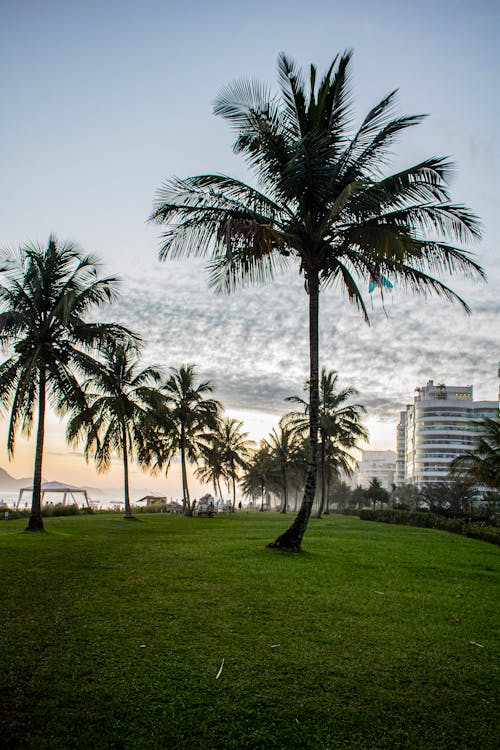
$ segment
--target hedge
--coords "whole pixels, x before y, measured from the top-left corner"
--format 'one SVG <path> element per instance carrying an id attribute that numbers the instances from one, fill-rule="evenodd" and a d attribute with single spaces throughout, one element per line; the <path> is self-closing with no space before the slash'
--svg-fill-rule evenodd
<path id="1" fill-rule="evenodd" d="M 460 534 L 494 544 L 500 545 L 500 528 L 489 525 L 482 521 L 467 520 L 460 518 L 449 518 L 425 511 L 406 511 L 390 509 L 361 509 L 358 514 L 361 520 L 398 524 L 442 530 Z"/>

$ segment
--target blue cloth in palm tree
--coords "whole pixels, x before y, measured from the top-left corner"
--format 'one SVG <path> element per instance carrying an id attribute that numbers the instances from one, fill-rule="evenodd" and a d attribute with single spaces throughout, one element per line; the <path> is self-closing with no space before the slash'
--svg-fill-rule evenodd
<path id="1" fill-rule="evenodd" d="M 388 279 L 382 276 L 379 276 L 378 279 L 371 278 L 369 284 L 369 293 L 372 293 L 376 288 L 380 288 L 381 291 L 383 291 L 383 287 L 388 287 L 386 288 L 393 289 L 393 285 Z"/>

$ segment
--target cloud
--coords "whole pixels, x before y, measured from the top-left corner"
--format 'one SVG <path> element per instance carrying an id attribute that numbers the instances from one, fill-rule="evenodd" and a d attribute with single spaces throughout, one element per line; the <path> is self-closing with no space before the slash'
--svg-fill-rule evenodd
<path id="1" fill-rule="evenodd" d="M 307 301 L 302 281 L 297 273 L 287 273 L 268 286 L 245 289 L 229 297 L 215 296 L 208 288 L 206 275 L 200 262 L 170 262 L 145 275 L 125 280 L 123 296 L 113 310 L 122 322 L 138 330 L 145 339 L 144 358 L 167 367 L 196 362 L 200 377 L 211 380 L 216 388 L 215 394 L 226 408 L 260 410 L 280 415 L 289 409 L 286 396 L 302 394 L 309 363 Z M 354 385 L 360 393 L 356 400 L 365 405 L 371 418 L 397 421 L 399 411 L 413 399 L 414 389 L 431 378 L 458 385 L 474 384 L 479 398 L 494 399 L 498 390 L 496 369 L 500 351 L 497 331 L 498 303 L 494 285 L 460 284 L 459 292 L 465 295 L 474 310 L 469 318 L 458 307 L 437 299 L 411 296 L 400 289 L 386 295 L 383 304 L 379 294 L 367 295 L 372 325 L 367 326 L 341 293 L 331 288 L 321 294 L 321 320 L 320 349 L 322 366 L 338 371 L 342 385 Z"/>

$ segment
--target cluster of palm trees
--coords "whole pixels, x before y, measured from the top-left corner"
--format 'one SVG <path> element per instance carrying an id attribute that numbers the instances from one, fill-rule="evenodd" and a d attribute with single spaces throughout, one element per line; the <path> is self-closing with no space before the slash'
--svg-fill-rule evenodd
<path id="1" fill-rule="evenodd" d="M 268 505 L 273 494 L 281 498 L 281 513 L 286 513 L 290 508 L 290 498 L 293 493 L 293 510 L 297 511 L 299 492 L 303 491 L 307 475 L 309 448 L 309 403 L 299 396 L 291 396 L 288 401 L 297 404 L 300 408 L 285 415 L 280 421 L 277 430 L 273 429 L 268 439 L 261 442 L 259 449 L 253 456 L 243 477 L 243 491 L 254 500 L 260 499 L 261 507 Z M 322 368 L 320 376 L 319 401 L 319 460 L 318 465 L 320 481 L 316 494 L 317 506 L 317 517 L 328 511 L 331 482 L 350 476 L 356 465 L 356 459 L 352 452 L 360 441 L 368 440 L 368 434 L 361 421 L 366 409 L 361 405 L 348 402 L 358 393 L 353 387 L 339 389 L 338 373 Z M 310 387 L 306 382 L 305 389 Z"/>
<path id="2" fill-rule="evenodd" d="M 75 445 L 83 444 L 85 457 L 94 459 L 98 470 L 108 470 L 115 455 L 123 462 L 125 518 L 132 518 L 129 488 L 129 467 L 131 460 L 153 471 L 167 470 L 175 456 L 180 457 L 183 507 L 187 515 L 193 510 L 188 483 L 188 462 L 198 462 L 199 478 L 213 477 L 219 495 L 221 478 L 232 485 L 234 503 L 236 482 L 250 447 L 240 422 L 223 417 L 221 404 L 209 396 L 212 390 L 210 382 L 198 382 L 194 365 L 172 368 L 167 378 L 157 366 L 141 367 L 141 340 L 132 331 L 115 323 L 87 321 L 88 314 L 116 297 L 118 281 L 115 277 L 100 278 L 98 259 L 82 253 L 76 245 L 60 245 L 52 235 L 46 247 L 25 246 L 16 253 L 4 253 L 0 270 L 4 279 L 0 289 L 0 338 L 9 355 L 0 365 L 0 405 L 9 410 L 8 455 L 13 456 L 19 427 L 29 437 L 36 421 L 36 441 L 32 504 L 28 530 L 42 530 L 41 491 L 46 408 L 48 402 L 59 416 L 68 416 L 67 441 Z"/>
<path id="3" fill-rule="evenodd" d="M 213 388 L 209 381 L 198 381 L 194 364 L 171 369 L 166 378 L 158 366 L 141 367 L 141 343 L 138 335 L 118 324 L 88 322 L 87 314 L 116 296 L 117 278 L 99 278 L 97 259 L 83 255 L 75 245 L 59 245 L 52 235 L 46 248 L 27 246 L 16 255 L 5 255 L 2 269 L 4 282 L 0 287 L 0 334 L 4 345 L 12 350 L 0 367 L 0 400 L 4 407 L 10 406 L 8 448 L 13 455 L 18 426 L 29 436 L 34 422 L 34 409 L 38 406 L 32 509 L 28 529 L 42 530 L 41 487 L 46 401 L 62 416 L 68 416 L 66 436 L 69 444 L 82 445 L 86 459 L 94 458 L 98 471 L 108 470 L 115 455 L 122 460 L 125 518 L 132 518 L 129 484 L 129 466 L 132 461 L 151 471 L 167 471 L 173 459 L 178 456 L 181 466 L 183 511 L 189 515 L 193 509 L 188 480 L 188 463 L 196 465 L 195 474 L 201 481 L 212 484 L 216 496 L 222 496 L 222 482 L 232 493 L 233 509 L 236 503 L 236 485 L 243 476 L 243 490 L 251 497 L 264 493 L 282 496 L 282 512 L 289 510 L 289 491 L 295 489 L 295 504 L 306 477 L 308 438 L 308 404 L 298 396 L 289 399 L 303 408 L 285 416 L 257 451 L 240 421 L 224 417 L 222 405 L 211 396 Z M 337 373 L 322 371 L 320 393 L 320 442 L 322 493 L 319 514 L 323 510 L 330 477 L 351 470 L 354 460 L 348 451 L 367 435 L 359 420 L 364 411 L 361 405 L 345 403 L 357 392 L 352 389 L 337 390 Z"/>

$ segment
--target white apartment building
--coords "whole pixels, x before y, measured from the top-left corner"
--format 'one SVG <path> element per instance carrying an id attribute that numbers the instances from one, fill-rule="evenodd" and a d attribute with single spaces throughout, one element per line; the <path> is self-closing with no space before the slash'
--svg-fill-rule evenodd
<path id="1" fill-rule="evenodd" d="M 477 421 L 487 417 L 496 419 L 498 415 L 498 401 L 473 401 L 473 386 L 447 386 L 430 380 L 425 387 L 417 388 L 413 404 L 407 406 L 406 411 L 401 413 L 401 418 L 397 428 L 397 461 L 396 484 L 406 483 L 415 485 L 443 481 L 448 478 L 448 468 L 451 460 L 476 446 L 480 427 Z"/>
<path id="2" fill-rule="evenodd" d="M 395 478 L 394 480 L 396 485 L 400 485 L 405 483 L 406 450 L 406 411 L 400 411 L 400 420 L 397 426 L 396 443 L 396 463 Z"/>
<path id="3" fill-rule="evenodd" d="M 376 477 L 384 488 L 390 491 L 395 480 L 396 462 L 396 454 L 393 450 L 383 451 L 375 451 L 363 450 L 361 459 L 358 463 L 358 466 L 352 477 L 351 484 L 354 487 L 360 486 L 364 489 L 367 489 L 372 479 Z"/>

